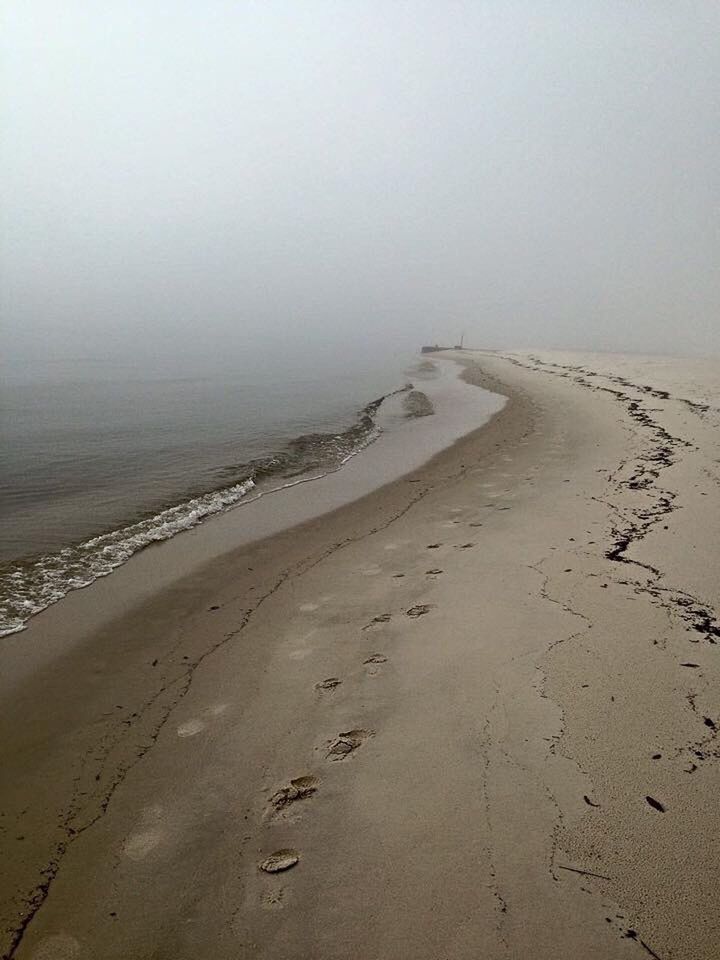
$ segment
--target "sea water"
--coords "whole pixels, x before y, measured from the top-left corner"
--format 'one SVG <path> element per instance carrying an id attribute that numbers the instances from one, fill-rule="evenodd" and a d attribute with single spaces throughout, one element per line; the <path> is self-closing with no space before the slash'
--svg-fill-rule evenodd
<path id="1" fill-rule="evenodd" d="M 397 429 L 404 417 L 381 400 L 425 376 L 412 350 L 308 352 L 301 361 L 284 352 L 177 362 L 85 358 L 6 364 L 0 389 L 0 435 L 2 455 L 0 477 L 0 634 L 20 630 L 31 616 L 70 592 L 106 575 L 149 544 L 172 537 L 218 513 L 252 501 L 261 495 L 336 471 L 389 429 Z"/>

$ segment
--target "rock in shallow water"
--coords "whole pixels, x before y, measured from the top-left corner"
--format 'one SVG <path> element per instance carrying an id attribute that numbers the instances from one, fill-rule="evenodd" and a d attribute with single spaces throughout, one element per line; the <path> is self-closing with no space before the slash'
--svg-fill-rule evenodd
<path id="1" fill-rule="evenodd" d="M 434 407 L 427 395 L 420 391 L 411 390 L 403 400 L 403 406 L 406 416 L 411 417 L 420 417 L 434 414 Z"/>

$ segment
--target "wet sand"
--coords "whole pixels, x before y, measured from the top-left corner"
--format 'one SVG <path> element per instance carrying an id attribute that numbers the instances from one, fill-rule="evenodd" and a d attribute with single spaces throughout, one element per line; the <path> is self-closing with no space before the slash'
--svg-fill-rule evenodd
<path id="1" fill-rule="evenodd" d="M 113 617 L 90 611 L 85 624 L 72 596 L 45 614 L 81 638 L 59 649 L 54 631 L 35 630 L 37 655 L 23 658 L 22 634 L 7 639 L 2 720 L 3 954 L 21 958 L 426 958 L 719 958 L 720 820 L 716 802 L 720 753 L 718 543 L 720 365 L 710 362 L 562 354 L 466 355 L 467 377 L 510 398 L 490 423 L 398 481 L 322 517 L 220 556 L 133 604 L 116 574 Z"/>

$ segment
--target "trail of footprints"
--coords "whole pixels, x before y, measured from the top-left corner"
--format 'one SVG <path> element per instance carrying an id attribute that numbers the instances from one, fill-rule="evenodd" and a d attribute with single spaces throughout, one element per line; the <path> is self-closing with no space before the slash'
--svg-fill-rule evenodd
<path id="1" fill-rule="evenodd" d="M 320 788 L 321 778 L 308 774 L 290 780 L 270 797 L 265 820 L 271 822 L 286 818 L 291 808 L 312 798 Z M 374 730 L 359 727 L 338 734 L 327 743 L 325 758 L 329 763 L 342 762 L 357 751 L 376 734 Z M 289 847 L 276 850 L 258 864 L 259 869 L 268 874 L 277 874 L 290 870 L 300 862 L 301 856 L 298 850 Z M 384 653 L 376 652 L 367 656 L 363 663 L 367 676 L 376 676 L 389 659 Z M 328 677 L 316 683 L 314 688 L 322 695 L 333 695 L 344 681 L 339 677 Z M 405 610 L 403 615 L 413 620 L 426 616 L 433 608 L 434 604 L 418 603 Z M 392 620 L 392 613 L 385 612 L 376 616 L 361 628 L 361 633 L 383 626 Z M 440 567 L 433 567 L 425 571 L 425 576 L 435 579 L 444 573 Z M 282 900 L 282 891 L 275 891 L 275 895 L 265 898 L 266 903 L 279 904 Z M 455 545 L 459 550 L 474 547 L 474 542 Z M 427 544 L 427 549 L 434 550 L 442 547 L 443 543 Z M 392 579 L 405 578 L 405 573 L 394 573 Z M 469 526 L 482 526 L 477 521 Z"/>
<path id="2" fill-rule="evenodd" d="M 311 775 L 304 775 L 290 780 L 285 786 L 280 788 L 269 800 L 270 809 L 267 819 L 273 820 L 283 816 L 294 804 L 310 799 L 320 788 L 320 779 Z M 373 730 L 358 728 L 343 732 L 339 732 L 334 739 L 328 741 L 325 758 L 329 762 L 341 762 L 361 748 L 375 734 Z M 259 868 L 266 873 L 273 874 L 284 872 L 293 868 L 301 861 L 300 853 L 293 848 L 283 848 L 274 852 L 259 863 Z M 378 674 L 382 665 L 389 661 L 385 654 L 378 652 L 370 655 L 362 662 L 368 676 L 374 676 Z M 314 688 L 322 695 L 333 695 L 343 681 L 340 677 L 328 677 L 316 683 Z M 433 609 L 433 604 L 421 603 L 406 609 L 404 615 L 411 619 L 417 619 L 429 613 Z M 363 633 L 388 623 L 392 620 L 392 613 L 385 612 L 376 616 L 360 629 Z M 432 567 L 425 571 L 425 576 L 435 579 L 444 572 L 440 567 Z M 455 545 L 455 549 L 467 550 L 477 546 L 473 541 Z M 445 545 L 439 542 L 425 545 L 427 550 L 440 550 Z M 276 893 L 266 902 L 281 903 L 282 891 Z M 484 525 L 479 520 L 467 524 L 474 529 Z M 400 572 L 392 575 L 393 580 L 405 578 L 405 573 Z M 380 571 L 373 569 L 373 574 Z"/>

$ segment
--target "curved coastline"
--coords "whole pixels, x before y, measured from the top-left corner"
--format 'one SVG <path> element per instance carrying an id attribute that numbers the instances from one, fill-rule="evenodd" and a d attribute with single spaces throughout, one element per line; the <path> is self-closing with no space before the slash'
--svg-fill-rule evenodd
<path id="1" fill-rule="evenodd" d="M 48 609 L 2 647 L 0 738 L 3 747 L 6 876 L 0 886 L 9 957 L 45 954 L 60 931 L 85 953 L 113 960 L 148 955 L 284 958 L 333 951 L 340 957 L 386 956 L 396 943 L 428 960 L 448 952 L 446 930 L 459 930 L 462 956 L 528 954 L 605 959 L 633 939 L 658 955 L 710 956 L 717 939 L 712 884 L 717 858 L 709 840 L 716 778 L 717 554 L 706 511 L 716 500 L 717 414 L 714 383 L 692 386 L 699 369 L 682 360 L 667 369 L 628 357 L 482 354 L 467 361 L 464 379 L 505 392 L 509 401 L 487 424 L 382 488 L 290 526 L 291 514 L 275 516 L 280 532 L 233 547 L 235 511 L 137 556 L 112 576 Z M 261 866 L 279 849 L 297 851 L 291 873 L 271 881 Z M 264 498 L 277 513 L 293 497 Z M 358 457 L 342 482 L 363 475 Z M 305 489 L 330 492 L 330 478 Z M 216 555 L 198 555 L 211 539 Z M 299 802 L 277 809 L 278 796 Z M 653 856 L 638 860 L 638 843 Z"/>
<path id="2" fill-rule="evenodd" d="M 445 454 L 487 430 L 507 409 L 509 391 L 460 355 L 438 362 L 448 380 L 484 390 L 495 401 L 472 415 L 476 422 L 456 425 L 456 436 L 445 437 L 441 430 L 434 449 L 425 445 L 428 421 L 439 421 L 437 415 L 403 423 L 406 450 L 398 450 L 395 464 L 388 455 L 388 447 L 397 448 L 397 432 L 389 433 L 375 420 L 367 442 L 348 454 L 332 469 L 248 493 L 233 504 L 179 530 L 178 535 L 148 541 L 111 568 L 65 590 L 31 614 L 18 629 L 8 630 L 0 639 L 0 655 L 19 660 L 20 674 L 29 673 L 38 656 L 42 662 L 81 642 L 108 623 L 190 577 L 201 576 L 253 543 L 265 542 L 323 520 L 327 516 L 363 503 L 376 495 L 385 501 L 387 492 L 403 488 L 409 473 L 437 464 Z M 406 393 L 404 387 L 372 402 L 362 413 L 372 408 L 375 418 L 384 400 L 397 398 L 397 421 L 405 420 L 401 402 Z M 15 670 L 0 671 L 0 689 L 13 683 Z M 445 404 L 445 416 L 452 421 L 455 413 Z M 386 449 L 376 441 L 382 436 Z"/>
<path id="3" fill-rule="evenodd" d="M 19 944 L 53 883 L 71 843 L 106 811 L 117 789 L 158 738 L 166 722 L 186 694 L 199 667 L 236 636 L 290 578 L 312 567 L 342 546 L 358 542 L 391 524 L 439 487 L 497 453 L 498 447 L 525 431 L 527 407 L 506 390 L 507 401 L 486 422 L 400 476 L 358 497 L 293 525 L 291 516 L 278 518 L 280 531 L 227 550 L 216 544 L 219 552 L 198 563 L 193 556 L 199 537 L 218 536 L 232 525 L 232 511 L 180 536 L 142 551 L 108 577 L 70 594 L 32 619 L 24 632 L 6 636 L 0 647 L 0 699 L 18 734 L 5 740 L 13 755 L 4 759 L 10 791 L 4 798 L 8 819 L 18 818 L 35 842 L 7 852 L 13 881 L 0 891 L 0 917 L 14 944 Z M 245 647 L 242 684 L 251 684 L 266 668 L 270 648 Z M 474 367 L 460 374 L 467 384 L 487 387 L 490 381 Z M 159 565 L 155 554 L 174 555 L 173 563 Z M 31 744 L 45 743 L 40 755 Z M 75 799 L 82 783 L 82 802 Z"/>
<path id="4" fill-rule="evenodd" d="M 225 468 L 229 481 L 121 527 L 104 532 L 80 543 L 68 545 L 57 552 L 6 564 L 0 574 L 0 638 L 23 631 L 32 617 L 58 602 L 73 591 L 86 588 L 99 579 L 108 576 L 142 550 L 192 529 L 213 516 L 233 508 L 249 504 L 267 494 L 277 493 L 301 483 L 317 480 L 340 469 L 375 440 L 380 435 L 375 418 L 383 403 L 408 390 L 407 386 L 374 399 L 358 412 L 357 420 L 341 433 L 318 433 L 297 437 L 278 453 L 245 463 Z"/>

